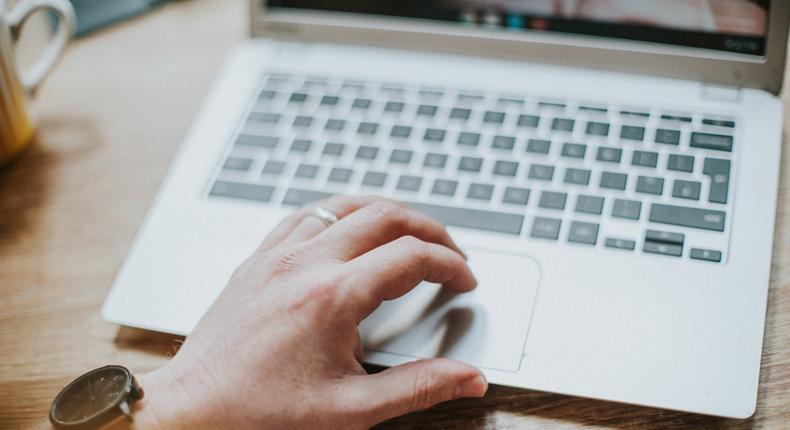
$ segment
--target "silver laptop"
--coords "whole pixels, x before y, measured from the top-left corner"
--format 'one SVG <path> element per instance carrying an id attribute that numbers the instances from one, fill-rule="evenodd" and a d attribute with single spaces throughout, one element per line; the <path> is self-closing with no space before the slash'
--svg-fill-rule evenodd
<path id="1" fill-rule="evenodd" d="M 727 417 L 748 418 L 755 409 L 769 277 L 780 155 L 782 108 L 777 97 L 783 78 L 790 3 L 772 0 L 523 0 L 360 1 L 256 0 L 251 7 L 252 38 L 233 51 L 196 120 L 103 307 L 103 318 L 114 323 L 187 335 L 224 286 L 231 273 L 280 219 L 306 203 L 335 194 L 380 194 L 400 199 L 445 223 L 467 253 L 481 286 L 471 294 L 453 296 L 428 283 L 377 311 L 361 325 L 368 362 L 388 366 L 432 355 L 456 358 L 481 367 L 491 383 Z"/>

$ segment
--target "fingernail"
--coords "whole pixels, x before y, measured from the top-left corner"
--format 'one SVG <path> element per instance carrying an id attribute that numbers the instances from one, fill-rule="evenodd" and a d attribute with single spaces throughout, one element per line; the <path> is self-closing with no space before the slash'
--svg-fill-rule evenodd
<path id="1" fill-rule="evenodd" d="M 482 375 L 478 375 L 465 380 L 459 384 L 456 390 L 456 397 L 483 397 L 487 390 L 488 384 L 486 380 Z"/>

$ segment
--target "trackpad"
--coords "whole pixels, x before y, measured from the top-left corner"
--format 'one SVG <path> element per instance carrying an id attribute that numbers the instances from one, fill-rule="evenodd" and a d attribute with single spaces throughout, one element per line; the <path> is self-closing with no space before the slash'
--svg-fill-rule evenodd
<path id="1" fill-rule="evenodd" d="M 359 326 L 366 352 L 365 362 L 390 366 L 400 364 L 418 358 L 446 357 L 462 361 L 484 368 L 515 372 L 519 369 L 541 274 L 538 264 L 527 256 L 471 249 L 467 251 L 470 266 L 478 281 L 477 290 L 464 294 L 454 294 L 434 284 L 424 283 L 402 298 L 385 303 Z"/>

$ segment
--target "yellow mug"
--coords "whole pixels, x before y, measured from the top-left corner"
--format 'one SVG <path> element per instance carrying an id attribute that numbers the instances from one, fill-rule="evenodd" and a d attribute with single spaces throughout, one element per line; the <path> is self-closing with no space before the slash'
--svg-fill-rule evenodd
<path id="1" fill-rule="evenodd" d="M 61 55 L 75 31 L 75 13 L 70 3 L 66 0 L 23 0 L 10 10 L 6 10 L 5 0 L 0 0 L 0 165 L 17 155 L 31 140 L 34 132 L 34 122 L 29 107 L 30 96 L 49 73 Z M 14 45 L 26 20 L 37 10 L 48 10 L 53 12 L 59 17 L 59 25 L 50 45 L 26 75 L 21 75 L 14 57 Z"/>

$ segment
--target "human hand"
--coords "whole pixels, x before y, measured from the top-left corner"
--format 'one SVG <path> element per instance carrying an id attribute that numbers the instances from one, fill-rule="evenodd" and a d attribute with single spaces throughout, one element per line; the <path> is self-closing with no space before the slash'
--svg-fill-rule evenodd
<path id="1" fill-rule="evenodd" d="M 483 397 L 488 382 L 477 368 L 449 359 L 420 360 L 368 375 L 362 366 L 362 346 L 357 325 L 383 302 L 404 295 L 424 280 L 439 283 L 456 292 L 468 292 L 477 286 L 463 254 L 440 223 L 398 204 L 378 197 L 337 197 L 299 211 L 282 222 L 264 241 L 257 251 L 235 271 L 229 283 L 172 360 L 162 368 L 138 378 L 147 396 L 136 405 L 135 421 L 138 428 L 232 428 L 279 429 L 318 428 L 365 429 L 387 419 L 461 397 Z M 310 213 L 318 205 L 338 215 L 340 221 L 328 228 Z"/>

